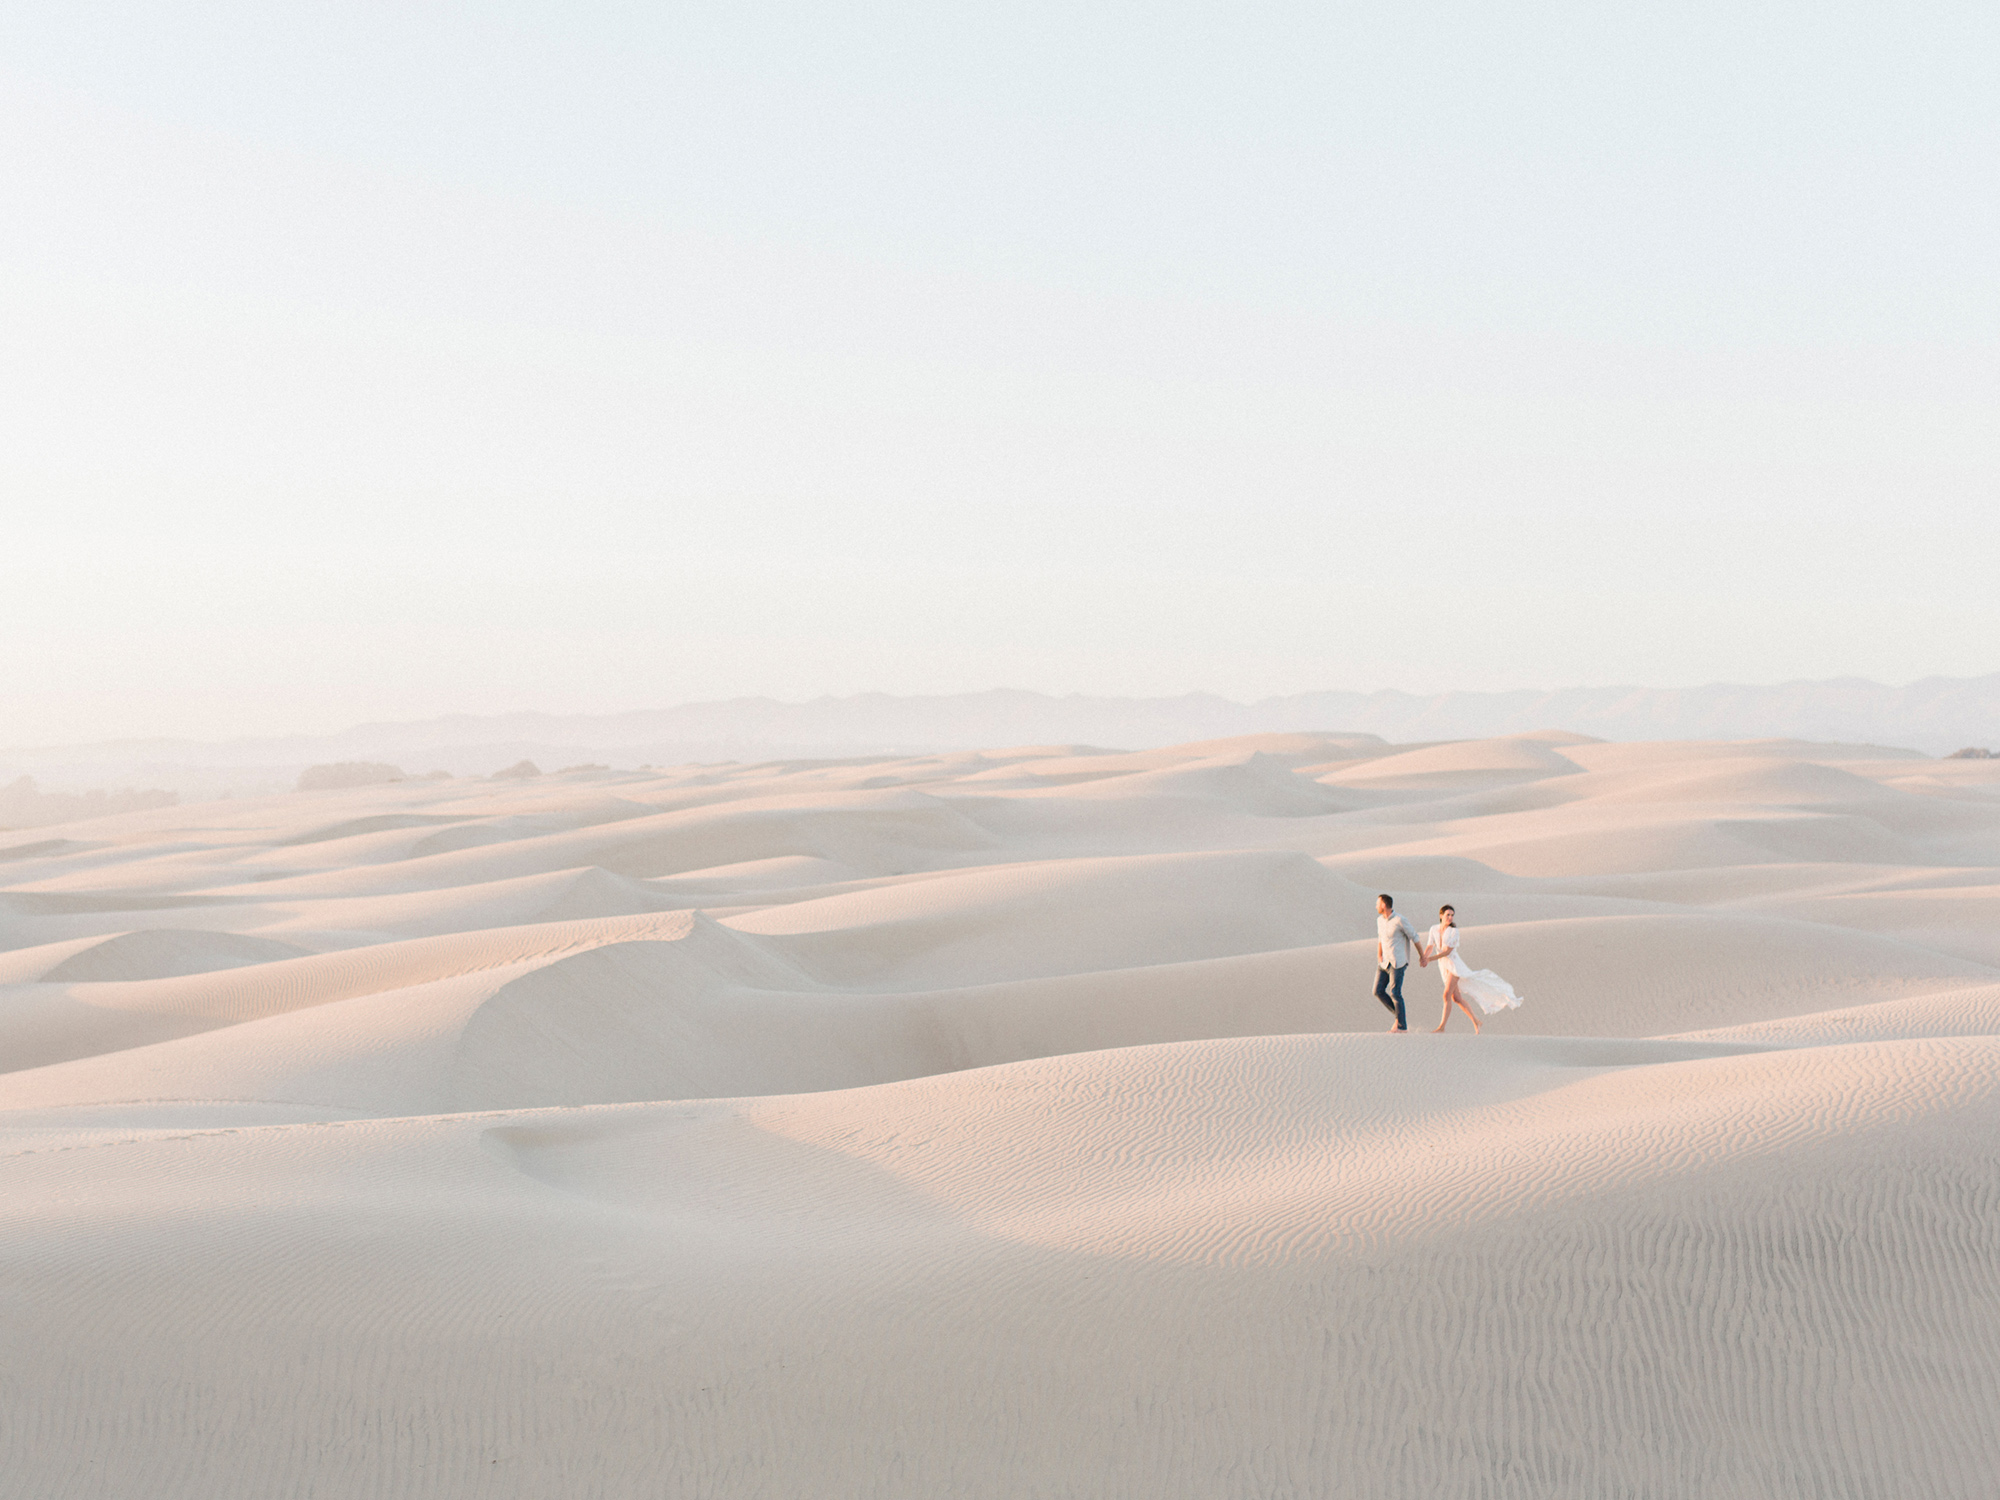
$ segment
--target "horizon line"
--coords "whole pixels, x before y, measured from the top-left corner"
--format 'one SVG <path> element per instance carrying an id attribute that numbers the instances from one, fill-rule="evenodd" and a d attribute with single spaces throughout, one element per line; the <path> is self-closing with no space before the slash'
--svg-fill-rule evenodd
<path id="1" fill-rule="evenodd" d="M 1394 687 L 1367 689 L 1325 687 L 1240 700 L 1205 688 L 1174 694 L 1132 695 L 1080 692 L 1059 693 L 1004 685 L 956 692 L 902 693 L 873 690 L 790 699 L 761 694 L 683 700 L 653 707 L 592 711 L 563 711 L 529 708 L 484 712 L 453 710 L 418 718 L 365 719 L 336 729 L 237 734 L 215 738 L 169 734 L 131 734 L 95 739 L 0 746 L 0 756 L 169 744 L 221 748 L 255 743 L 338 738 L 347 735 L 461 721 L 476 723 L 515 720 L 615 720 L 647 715 L 751 705 L 796 709 L 869 700 L 920 703 L 1012 696 L 1058 703 L 1082 701 L 1114 705 L 1170 704 L 1202 699 L 1244 711 L 1319 696 L 1343 696 L 1361 699 L 1401 698 L 1417 702 L 1465 698 L 1551 697 L 1565 694 L 1625 692 L 1667 695 L 1721 690 L 1776 691 L 1789 688 L 1856 685 L 1899 693 L 1932 684 L 1970 685 L 2000 678 L 1999 671 L 1966 677 L 1931 675 L 1896 684 L 1852 674 L 1821 678 L 1792 678 L 1764 683 L 1717 680 L 1669 688 L 1629 682 L 1493 689 L 1457 688 L 1420 692 Z"/>

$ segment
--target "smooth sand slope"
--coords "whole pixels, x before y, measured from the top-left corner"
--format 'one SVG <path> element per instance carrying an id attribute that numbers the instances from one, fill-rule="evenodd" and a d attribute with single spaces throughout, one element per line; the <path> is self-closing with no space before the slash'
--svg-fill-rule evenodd
<path id="1" fill-rule="evenodd" d="M 1129 754 L 1062 746 L 891 760 L 418 783 L 166 809 L 0 840 L 0 1496 L 1992 1496 L 2000 1476 L 2000 765 L 1801 743 L 1615 745 L 1550 734 L 1410 749 L 1358 736 L 1281 735 Z M 1472 1035 L 1388 1037 L 1372 997 L 1373 893 L 1384 888 L 1420 927 L 1454 900 L 1471 962 L 1503 972 L 1528 1000 Z M 1436 1024 L 1438 980 L 1411 970 L 1412 1025 Z"/>

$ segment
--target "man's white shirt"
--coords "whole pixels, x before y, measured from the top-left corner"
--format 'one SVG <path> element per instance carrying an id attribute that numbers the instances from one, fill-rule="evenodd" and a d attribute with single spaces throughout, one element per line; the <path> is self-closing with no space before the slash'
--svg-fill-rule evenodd
<path id="1" fill-rule="evenodd" d="M 1386 916 L 1378 915 L 1378 968 L 1396 968 L 1406 966 L 1410 960 L 1410 943 L 1422 944 L 1419 935 L 1409 927 L 1400 914 L 1393 912 Z"/>

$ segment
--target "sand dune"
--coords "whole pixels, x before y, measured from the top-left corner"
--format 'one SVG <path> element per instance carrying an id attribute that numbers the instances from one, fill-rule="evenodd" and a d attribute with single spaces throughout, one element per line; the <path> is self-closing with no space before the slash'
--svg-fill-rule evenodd
<path id="1" fill-rule="evenodd" d="M 0 1496 L 1093 1495 L 1991 1495 L 2000 1437 L 2000 762 L 1932 762 L 1874 748 L 1797 743 L 1610 745 L 1558 733 L 1425 747 L 1298 733 L 1125 754 L 1071 745 L 499 782 L 406 783 L 123 814 L 10 849 L 0 893 L 0 1329 Z M 1500 970 L 1529 998 L 1472 1035 L 1386 1037 L 1372 997 L 1372 896 L 1387 888 L 1421 927 L 1455 901 L 1472 963 Z M 1436 1023 L 1437 977 L 1412 969 L 1413 1022 Z"/>
<path id="2" fill-rule="evenodd" d="M 175 977 L 268 962 L 299 955 L 306 950 L 274 938 L 221 932 L 150 929 L 103 936 L 92 936 L 0 952 L 0 983 L 130 980 Z"/>

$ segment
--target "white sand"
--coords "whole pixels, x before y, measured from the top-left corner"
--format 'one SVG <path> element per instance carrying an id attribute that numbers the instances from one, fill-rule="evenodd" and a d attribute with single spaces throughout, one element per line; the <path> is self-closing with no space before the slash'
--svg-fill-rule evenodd
<path id="1" fill-rule="evenodd" d="M 1791 743 L 1612 746 L 1554 734 L 1399 750 L 1351 737 L 1285 735 L 1124 756 L 1065 746 L 890 761 L 396 785 L 136 813 L 0 841 L 0 1496 L 70 1496 L 1990 1496 L 2000 1491 L 2000 764 Z M 1468 956 L 1528 996 L 1482 1035 L 1388 1037 L 1371 989 L 1375 890 L 1424 928 L 1454 900 Z M 1436 1024 L 1438 979 L 1410 971 L 1412 1025 Z"/>

